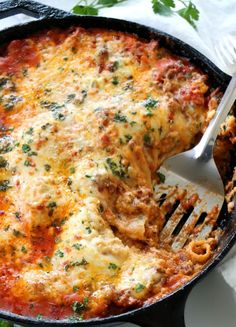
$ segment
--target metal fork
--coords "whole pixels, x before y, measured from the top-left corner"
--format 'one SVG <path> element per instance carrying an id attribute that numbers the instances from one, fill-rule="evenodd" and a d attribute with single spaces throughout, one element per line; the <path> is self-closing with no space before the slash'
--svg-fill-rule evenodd
<path id="1" fill-rule="evenodd" d="M 160 168 L 159 172 L 165 175 L 165 183 L 159 185 L 156 189 L 156 196 L 166 220 L 160 235 L 160 242 L 167 242 L 172 245 L 172 250 L 177 250 L 183 247 L 189 239 L 199 240 L 206 239 L 215 227 L 219 213 L 224 201 L 224 186 L 213 157 L 213 150 L 215 141 L 221 125 L 225 120 L 236 98 L 236 70 L 218 107 L 215 115 L 198 144 L 192 149 L 167 159 Z M 218 48 L 217 52 L 220 59 L 236 65 L 236 45 L 232 48 L 232 39 L 229 37 L 230 43 L 225 44 L 225 48 L 222 46 Z"/>

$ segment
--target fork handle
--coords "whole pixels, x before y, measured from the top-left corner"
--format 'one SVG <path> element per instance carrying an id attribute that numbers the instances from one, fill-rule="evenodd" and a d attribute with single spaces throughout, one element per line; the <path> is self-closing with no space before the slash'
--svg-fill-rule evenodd
<path id="1" fill-rule="evenodd" d="M 194 152 L 194 157 L 197 159 L 201 157 L 204 161 L 208 161 L 212 158 L 212 154 L 215 141 L 219 132 L 220 126 L 225 120 L 236 98 L 236 74 L 234 74 L 225 92 L 214 117 L 211 121 L 200 141 L 196 147 L 195 145 Z"/>

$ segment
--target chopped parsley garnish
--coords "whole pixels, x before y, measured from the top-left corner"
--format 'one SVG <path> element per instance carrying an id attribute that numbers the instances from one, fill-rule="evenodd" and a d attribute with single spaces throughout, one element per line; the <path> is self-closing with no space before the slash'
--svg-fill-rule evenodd
<path id="1" fill-rule="evenodd" d="M 61 250 L 57 250 L 55 254 L 57 256 L 62 258 L 63 256 L 64 258 L 64 254 Z"/>
<path id="2" fill-rule="evenodd" d="M 43 130 L 47 130 L 46 129 L 51 126 L 51 124 L 50 123 L 46 123 L 46 124 L 41 126 L 42 131 Z"/>
<path id="3" fill-rule="evenodd" d="M 5 168 L 6 167 L 8 163 L 6 159 L 4 157 L 0 156 L 0 168 Z"/>
<path id="4" fill-rule="evenodd" d="M 68 270 L 70 267 L 69 263 L 68 265 L 67 263 L 64 267 L 65 271 L 69 271 Z"/>
<path id="5" fill-rule="evenodd" d="M 140 283 L 138 283 L 135 287 L 135 292 L 138 293 L 143 292 L 141 291 L 145 289 L 145 285 L 144 285 Z"/>
<path id="6" fill-rule="evenodd" d="M 33 134 L 33 128 L 31 128 L 33 127 L 29 128 L 28 132 L 27 130 L 26 133 L 26 134 L 31 135 Z"/>
<path id="7" fill-rule="evenodd" d="M 28 153 L 28 156 L 31 156 L 29 157 L 33 156 L 37 156 L 39 154 L 37 152 L 33 151 L 32 151 Z"/>
<path id="8" fill-rule="evenodd" d="M 5 86 L 7 84 L 8 80 L 8 78 L 7 78 L 3 77 L 5 78 L 0 78 L 0 89 L 4 87 L 2 86 Z"/>
<path id="9" fill-rule="evenodd" d="M 11 137 L 2 137 L 4 138 L 0 138 L 0 154 L 4 154 L 12 151 L 13 149 L 13 144 L 11 143 L 13 143 L 11 139 L 9 138 Z"/>
<path id="10" fill-rule="evenodd" d="M 148 147 L 150 147 L 152 144 L 151 138 L 149 134 L 144 134 L 143 139 L 144 145 Z"/>
<path id="11" fill-rule="evenodd" d="M 67 271 L 70 267 L 75 267 L 84 266 L 88 265 L 88 263 L 86 259 L 84 258 L 83 257 L 81 261 L 72 261 L 63 268 Z"/>
<path id="12" fill-rule="evenodd" d="M 74 94 L 69 94 L 67 97 L 68 102 L 69 101 L 72 101 L 74 98 L 75 100 L 76 94 L 72 93 Z"/>
<path id="13" fill-rule="evenodd" d="M 80 289 L 79 288 L 78 286 L 73 286 L 73 291 L 76 292 Z"/>
<path id="14" fill-rule="evenodd" d="M 82 248 L 82 244 L 78 243 L 74 243 L 76 244 L 73 244 L 73 247 L 78 250 L 80 250 Z"/>
<path id="15" fill-rule="evenodd" d="M 108 266 L 108 269 L 114 270 L 118 269 L 118 267 L 115 263 L 111 263 L 111 261 Z"/>
<path id="16" fill-rule="evenodd" d="M 49 164 L 45 164 L 44 167 L 47 172 L 49 172 L 51 170 L 51 166 Z"/>
<path id="17" fill-rule="evenodd" d="M 10 182 L 9 180 L 1 180 L 0 183 L 0 192 L 4 192 L 8 190 L 10 188 L 11 188 L 10 184 L 9 186 Z"/>
<path id="18" fill-rule="evenodd" d="M 127 120 L 126 116 L 122 115 L 121 116 L 120 110 L 117 114 L 116 112 L 113 120 L 116 122 L 121 123 L 126 123 L 127 121 Z"/>
<path id="19" fill-rule="evenodd" d="M 159 100 L 155 100 L 151 97 L 148 97 L 147 100 L 145 100 L 143 104 L 144 106 L 147 110 L 146 116 L 151 116 L 153 115 L 152 110 L 155 109 L 156 105 L 157 107 L 158 101 Z"/>
<path id="20" fill-rule="evenodd" d="M 104 211 L 104 208 L 102 204 L 100 202 L 97 207 L 98 208 L 98 212 L 101 213 L 105 212 Z"/>
<path id="21" fill-rule="evenodd" d="M 17 211 L 17 212 L 14 213 L 15 217 L 18 219 L 22 218 L 21 217 L 21 213 Z"/>
<path id="22" fill-rule="evenodd" d="M 36 319 L 41 320 L 43 316 L 41 315 L 43 314 L 38 314 L 36 317 Z"/>
<path id="23" fill-rule="evenodd" d="M 5 102 L 4 107 L 6 111 L 10 111 L 14 108 L 15 104 L 23 100 L 21 99 L 23 98 L 14 95 L 10 95 L 6 100 L 5 98 Z"/>
<path id="24" fill-rule="evenodd" d="M 86 227 L 86 229 L 89 235 L 90 234 L 92 233 L 92 231 L 91 227 L 87 226 L 89 227 Z"/>
<path id="25" fill-rule="evenodd" d="M 28 72 L 27 68 L 23 68 L 22 70 L 22 74 L 25 78 L 26 77 L 28 76 Z"/>
<path id="26" fill-rule="evenodd" d="M 117 84 L 118 86 L 119 82 L 118 77 L 114 76 L 112 80 L 112 84 L 116 86 Z"/>
<path id="27" fill-rule="evenodd" d="M 55 102 L 51 102 L 46 100 L 40 102 L 41 107 L 45 108 L 49 110 L 53 113 L 53 117 L 57 120 L 65 120 L 65 114 L 64 116 L 61 112 L 60 114 L 60 109 L 64 107 L 64 104 L 61 105 Z"/>
<path id="28" fill-rule="evenodd" d="M 83 302 L 75 301 L 72 305 L 72 310 L 76 313 L 78 313 L 87 308 L 89 300 L 87 297 L 85 297 Z"/>
<path id="29" fill-rule="evenodd" d="M 67 180 L 67 185 L 70 186 L 71 186 L 73 182 L 69 176 Z"/>
<path id="30" fill-rule="evenodd" d="M 46 100 L 45 101 L 41 101 L 40 103 L 41 107 L 43 107 L 50 110 L 50 111 L 54 111 L 62 108 L 63 107 L 65 106 L 63 105 L 59 105 L 59 104 L 55 102 L 51 102 Z"/>
<path id="31" fill-rule="evenodd" d="M 111 72 L 115 72 L 119 67 L 119 62 L 118 61 L 114 61 L 110 69 Z"/>
<path id="32" fill-rule="evenodd" d="M 57 203 L 54 201 L 48 203 L 47 208 L 53 208 L 57 207 Z"/>
<path id="33" fill-rule="evenodd" d="M 113 175 L 114 175 L 122 179 L 127 177 L 127 171 L 126 167 L 122 164 L 121 159 L 121 157 L 118 164 L 111 158 L 107 158 L 106 161 L 106 163 L 111 171 Z"/>
<path id="34" fill-rule="evenodd" d="M 16 237 L 23 236 L 25 235 L 18 230 L 14 229 L 13 230 L 13 235 Z"/>
<path id="35" fill-rule="evenodd" d="M 128 143 L 132 138 L 132 136 L 128 134 L 129 135 L 125 135 L 126 142 Z"/>
<path id="36" fill-rule="evenodd" d="M 73 174 L 75 173 L 76 169 L 73 167 L 70 168 L 70 173 Z"/>
<path id="37" fill-rule="evenodd" d="M 82 90 L 81 92 L 82 94 L 82 98 L 81 102 L 82 104 L 87 96 L 87 91 L 86 90 Z"/>
<path id="38" fill-rule="evenodd" d="M 132 127 L 138 123 L 134 121 L 131 121 L 130 124 Z"/>
<path id="39" fill-rule="evenodd" d="M 27 248 L 23 245 L 21 249 L 21 252 L 26 253 L 27 253 Z"/>
<path id="40" fill-rule="evenodd" d="M 157 172 L 157 175 L 161 183 L 164 183 L 165 181 L 165 177 L 166 179 L 165 175 L 160 172 Z"/>
<path id="41" fill-rule="evenodd" d="M 25 153 L 29 152 L 30 150 L 31 152 L 31 147 L 27 144 L 23 144 L 22 147 L 22 151 Z"/>
<path id="42" fill-rule="evenodd" d="M 55 111 L 54 113 L 53 111 L 53 116 L 56 120 L 60 120 L 61 121 L 65 120 L 66 116 L 65 118 L 65 115 L 57 111 Z"/>
<path id="43" fill-rule="evenodd" d="M 31 166 L 32 166 L 30 161 L 29 160 L 25 160 L 24 162 L 24 166 L 28 167 Z"/>
<path id="44" fill-rule="evenodd" d="M 144 106 L 147 108 L 153 108 L 157 105 L 158 101 L 159 100 L 155 100 L 151 97 L 148 97 L 146 101 L 144 102 Z"/>

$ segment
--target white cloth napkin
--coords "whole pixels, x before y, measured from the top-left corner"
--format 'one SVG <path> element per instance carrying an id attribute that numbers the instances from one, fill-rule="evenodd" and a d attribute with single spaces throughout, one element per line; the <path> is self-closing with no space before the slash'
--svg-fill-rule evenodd
<path id="1" fill-rule="evenodd" d="M 236 66 L 224 66 L 217 57 L 214 49 L 225 34 L 231 34 L 235 39 L 235 46 L 236 44 L 236 0 L 206 0 L 208 1 L 196 0 L 193 1 L 200 11 L 200 18 L 197 24 L 198 28 L 196 32 L 185 20 L 178 16 L 164 17 L 154 14 L 151 7 L 151 0 L 127 0 L 127 1 L 111 8 L 101 10 L 100 15 L 105 16 L 130 20 L 143 24 L 148 25 L 171 34 L 189 44 L 205 55 L 224 71 L 229 74 L 233 74 L 234 70 L 236 71 Z M 228 284 L 236 291 L 236 245 L 218 269 L 221 273 Z M 39 0 L 39 2 L 69 11 L 76 4 L 76 0 Z M 0 29 L 9 24 L 31 20 L 31 19 L 24 15 L 17 15 L 17 17 L 10 18 L 0 22 Z"/>

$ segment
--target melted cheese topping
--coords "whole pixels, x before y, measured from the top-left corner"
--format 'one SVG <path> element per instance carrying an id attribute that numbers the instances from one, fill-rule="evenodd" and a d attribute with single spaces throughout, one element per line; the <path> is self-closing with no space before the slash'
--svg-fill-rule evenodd
<path id="1" fill-rule="evenodd" d="M 199 266 L 194 266 L 186 252 L 173 253 L 168 249 L 159 249 L 158 236 L 164 222 L 161 212 L 153 197 L 153 185 L 161 181 L 155 172 L 165 158 L 190 147 L 202 130 L 207 119 L 209 94 L 205 76 L 186 60 L 172 55 L 160 47 L 156 41 L 145 42 L 132 35 L 111 31 L 73 28 L 65 31 L 56 30 L 41 33 L 24 40 L 13 41 L 0 59 L 0 115 L 1 127 L 0 150 L 0 199 L 1 203 L 0 238 L 0 279 L 1 307 L 18 313 L 33 316 L 38 314 L 56 319 L 66 318 L 72 315 L 76 319 L 105 316 L 143 305 L 147 301 L 153 301 L 187 281 L 199 270 Z"/>

